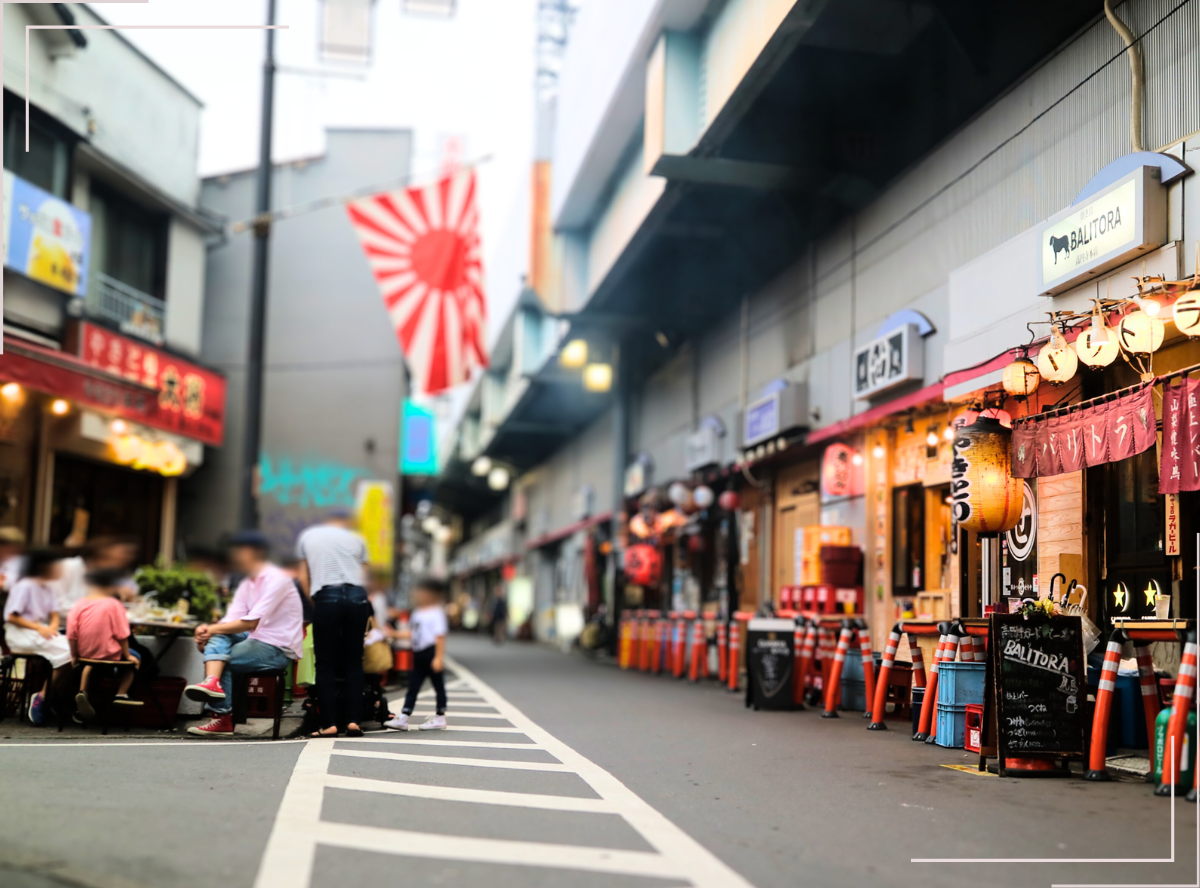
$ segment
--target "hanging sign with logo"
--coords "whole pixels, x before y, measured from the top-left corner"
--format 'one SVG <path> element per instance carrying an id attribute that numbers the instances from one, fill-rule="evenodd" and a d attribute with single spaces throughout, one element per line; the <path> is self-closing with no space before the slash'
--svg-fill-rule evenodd
<path id="1" fill-rule="evenodd" d="M 86 365 L 157 391 L 157 409 L 138 420 L 152 427 L 165 430 L 215 446 L 222 444 L 225 413 L 226 381 L 224 375 L 89 322 L 79 322 L 77 331 L 79 356 Z"/>
<path id="2" fill-rule="evenodd" d="M 855 399 L 863 400 L 907 382 L 924 379 L 924 344 L 918 327 L 914 324 L 905 324 L 857 349 L 855 353 L 853 382 Z"/>
<path id="3" fill-rule="evenodd" d="M 74 296 L 85 295 L 91 238 L 91 218 L 88 213 L 6 171 L 4 175 L 5 205 L 5 266 L 29 278 Z"/>
<path id="4" fill-rule="evenodd" d="M 1181 491 L 1200 490 L 1200 379 L 1185 379 L 1175 386 L 1168 380 L 1163 386 L 1162 421 L 1162 442 L 1159 487 L 1161 493 L 1177 494 Z"/>
<path id="5" fill-rule="evenodd" d="M 1023 502 L 1021 515 L 1017 525 L 1001 536 L 1001 576 L 1004 596 L 1022 598 L 1034 596 L 1037 592 L 1037 541 L 1038 517 L 1035 481 L 1024 481 L 1023 486 Z"/>
<path id="6" fill-rule="evenodd" d="M 393 563 L 394 537 L 394 506 L 393 487 L 391 482 L 383 480 L 364 480 L 357 483 L 355 512 L 360 533 L 366 542 L 369 566 L 376 569 L 391 570 Z"/>
<path id="7" fill-rule="evenodd" d="M 1068 208 L 1043 223 L 1037 240 L 1040 257 L 1038 264 L 1040 293 L 1049 296 L 1073 287 L 1087 277 L 1092 277 L 1166 243 L 1166 193 L 1161 184 L 1161 170 L 1152 166 L 1142 166 L 1102 191 L 1086 203 Z"/>

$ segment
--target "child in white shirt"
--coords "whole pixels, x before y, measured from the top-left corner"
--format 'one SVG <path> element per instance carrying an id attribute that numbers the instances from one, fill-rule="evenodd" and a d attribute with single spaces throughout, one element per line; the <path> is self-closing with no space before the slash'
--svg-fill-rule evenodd
<path id="1" fill-rule="evenodd" d="M 430 678 L 436 694 L 436 713 L 419 726 L 418 730 L 437 730 L 446 728 L 445 712 L 447 703 L 443 668 L 448 624 L 444 607 L 447 588 L 443 581 L 432 578 L 423 578 L 416 583 L 412 593 L 414 609 L 410 617 L 413 657 L 413 664 L 402 714 L 386 722 L 385 726 L 394 730 L 408 731 L 408 717 L 413 713 L 419 693 L 426 677 Z"/>
<path id="2" fill-rule="evenodd" d="M 61 560 L 58 554 L 50 550 L 36 550 L 29 553 L 24 576 L 13 585 L 4 607 L 4 626 L 6 643 L 13 653 L 41 656 L 49 662 L 53 670 L 53 681 L 60 687 L 70 670 L 72 658 L 68 640 L 59 632 L 60 618 L 56 603 L 57 581 L 61 572 Z M 50 679 L 32 698 L 29 713 L 30 721 L 36 725 L 42 724 L 45 699 Z"/>

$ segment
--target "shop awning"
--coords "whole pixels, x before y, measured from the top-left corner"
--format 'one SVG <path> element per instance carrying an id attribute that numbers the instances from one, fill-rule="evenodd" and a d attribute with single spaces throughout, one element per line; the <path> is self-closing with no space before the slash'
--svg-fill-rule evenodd
<path id="1" fill-rule="evenodd" d="M 948 402 L 963 399 L 978 391 L 1000 383 L 1004 368 L 1020 354 L 1020 349 L 1011 349 L 981 364 L 948 374 L 943 381 L 944 386 L 943 399 Z"/>
<path id="2" fill-rule="evenodd" d="M 4 354 L 0 358 L 0 381 L 18 383 L 33 390 L 72 401 L 80 405 L 94 408 L 152 426 L 158 410 L 158 394 L 156 389 L 117 377 L 91 366 L 75 356 L 31 343 L 5 334 L 4 339 Z"/>
<path id="3" fill-rule="evenodd" d="M 531 550 L 557 542 L 587 528 L 610 521 L 612 517 L 612 512 L 608 511 L 576 522 L 546 533 L 525 543 L 525 550 Z"/>
<path id="4" fill-rule="evenodd" d="M 810 445 L 836 438 L 872 425 L 892 415 L 943 397 L 944 383 L 938 382 L 907 395 L 866 410 L 847 419 L 813 431 L 808 434 L 806 443 Z"/>

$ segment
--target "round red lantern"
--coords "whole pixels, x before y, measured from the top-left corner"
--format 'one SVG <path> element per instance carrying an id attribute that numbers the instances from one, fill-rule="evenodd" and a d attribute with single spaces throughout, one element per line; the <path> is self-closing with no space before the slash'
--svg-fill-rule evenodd
<path id="1" fill-rule="evenodd" d="M 655 547 L 647 544 L 636 544 L 626 549 L 624 556 L 624 568 L 627 580 L 632 584 L 642 586 L 656 586 L 661 578 L 662 564 L 661 557 Z"/>
<path id="2" fill-rule="evenodd" d="M 705 537 L 701 534 L 693 534 L 688 537 L 687 546 L 689 552 L 693 554 L 702 554 L 707 548 Z"/>
<path id="3" fill-rule="evenodd" d="M 721 508 L 726 511 L 732 512 L 737 510 L 740 504 L 740 498 L 737 492 L 733 490 L 726 490 L 721 493 L 718 499 L 718 503 Z"/>

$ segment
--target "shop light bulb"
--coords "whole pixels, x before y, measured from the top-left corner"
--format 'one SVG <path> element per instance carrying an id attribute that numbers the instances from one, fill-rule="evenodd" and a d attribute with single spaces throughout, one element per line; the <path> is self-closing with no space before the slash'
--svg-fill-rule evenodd
<path id="1" fill-rule="evenodd" d="M 872 454 L 876 460 L 880 460 L 884 458 L 886 454 L 885 448 L 882 445 L 878 444 L 873 447 Z"/>
<path id="2" fill-rule="evenodd" d="M 9 402 L 16 402 L 21 396 L 22 391 L 20 385 L 14 382 L 9 382 L 0 387 L 0 397 Z"/>
<path id="3" fill-rule="evenodd" d="M 123 419 L 114 419 L 110 425 L 111 432 L 115 435 L 124 435 L 128 433 L 128 425 Z"/>
<path id="4" fill-rule="evenodd" d="M 948 442 L 953 441 L 955 436 L 955 431 L 954 426 L 948 425 L 943 433 L 943 438 Z"/>
<path id="5" fill-rule="evenodd" d="M 70 410 L 70 405 L 65 399 L 56 399 L 51 402 L 50 409 L 55 416 L 65 416 Z"/>
<path id="6" fill-rule="evenodd" d="M 478 477 L 485 477 L 490 471 L 492 467 L 492 462 L 490 458 L 486 456 L 480 456 L 473 461 L 471 468 L 472 474 Z"/>
<path id="7" fill-rule="evenodd" d="M 504 467 L 499 466 L 492 468 L 488 475 L 488 485 L 491 490 L 498 492 L 505 490 L 508 487 L 510 479 L 509 472 Z"/>
<path id="8" fill-rule="evenodd" d="M 588 342 L 583 339 L 575 339 L 568 342 L 560 354 L 560 362 L 563 367 L 573 369 L 581 368 L 586 364 L 588 356 Z"/>
<path id="9" fill-rule="evenodd" d="M 926 439 L 927 446 L 931 448 L 937 447 L 939 443 L 939 438 L 935 429 L 934 428 L 930 428 L 927 434 Z"/>
<path id="10" fill-rule="evenodd" d="M 1109 341 L 1108 329 L 1103 316 L 1098 310 L 1092 314 L 1090 342 L 1093 346 L 1103 345 Z"/>
<path id="11" fill-rule="evenodd" d="M 1133 300 L 1147 315 L 1153 318 L 1158 316 L 1161 310 L 1161 306 L 1159 302 L 1153 298 L 1136 296 Z"/>
<path id="12" fill-rule="evenodd" d="M 583 375 L 583 384 L 585 389 L 594 392 L 606 392 L 611 388 L 612 380 L 612 365 L 603 363 L 595 363 L 586 365 Z"/>
<path id="13" fill-rule="evenodd" d="M 863 457 L 861 453 L 855 452 L 851 458 L 852 465 L 858 466 L 862 465 L 864 461 Z"/>

